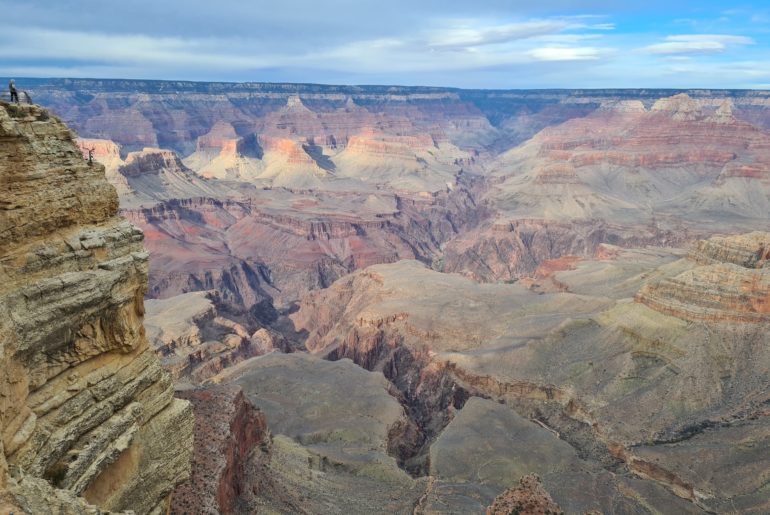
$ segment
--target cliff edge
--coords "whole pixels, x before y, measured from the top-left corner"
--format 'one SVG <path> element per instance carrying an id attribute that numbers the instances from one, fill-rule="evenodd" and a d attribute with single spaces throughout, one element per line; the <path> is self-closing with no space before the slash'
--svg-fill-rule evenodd
<path id="1" fill-rule="evenodd" d="M 116 190 L 105 179 L 103 165 L 86 163 L 74 141 L 74 135 L 63 123 L 38 106 L 16 106 L 0 103 L 0 366 L 4 372 L 0 377 L 0 507 L 27 513 L 94 513 L 99 510 L 161 513 L 166 510 L 173 487 L 189 478 L 192 447 L 193 414 L 189 402 L 173 398 L 173 385 L 145 339 L 143 297 L 147 287 L 148 267 L 142 232 L 119 216 Z"/>

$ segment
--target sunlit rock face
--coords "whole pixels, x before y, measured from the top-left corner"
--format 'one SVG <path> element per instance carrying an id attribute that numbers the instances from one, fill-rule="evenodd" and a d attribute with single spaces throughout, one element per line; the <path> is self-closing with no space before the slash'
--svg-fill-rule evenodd
<path id="1" fill-rule="evenodd" d="M 698 265 L 676 276 L 649 284 L 638 293 L 637 300 L 658 311 L 691 321 L 770 323 L 770 275 L 767 271 L 770 266 L 770 237 L 768 233 L 756 232 L 728 238 L 718 237 L 699 242 L 696 248 L 689 254 L 688 259 Z"/>
<path id="2" fill-rule="evenodd" d="M 143 298 L 147 287 L 147 256 L 141 231 L 118 215 L 118 197 L 104 177 L 104 168 L 98 163 L 88 164 L 75 144 L 71 130 L 38 106 L 0 106 L 0 166 L 5 186 L 0 193 L 1 277 L 0 308 L 4 314 L 0 323 L 2 374 L 0 413 L 2 444 L 3 485 L 21 508 L 35 514 L 41 506 L 57 511 L 81 513 L 87 503 L 105 510 L 153 513 L 162 510 L 172 489 L 189 475 L 192 438 L 192 412 L 187 402 L 173 399 L 173 385 L 145 339 Z M 105 143 L 98 151 L 114 158 L 114 147 Z"/>

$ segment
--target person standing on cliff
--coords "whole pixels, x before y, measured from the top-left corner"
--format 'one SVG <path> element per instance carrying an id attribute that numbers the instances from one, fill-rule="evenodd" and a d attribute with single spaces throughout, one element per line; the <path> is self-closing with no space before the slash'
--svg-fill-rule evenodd
<path id="1" fill-rule="evenodd" d="M 9 83 L 9 87 L 11 98 L 11 102 L 15 102 L 14 101 L 18 104 L 19 103 L 19 99 L 17 90 L 15 84 L 15 82 L 12 78 Z"/>

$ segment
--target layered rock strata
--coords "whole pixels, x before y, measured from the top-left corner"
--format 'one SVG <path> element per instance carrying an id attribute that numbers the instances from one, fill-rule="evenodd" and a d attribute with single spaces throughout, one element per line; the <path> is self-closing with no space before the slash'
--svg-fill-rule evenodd
<path id="1" fill-rule="evenodd" d="M 691 321 L 770 323 L 770 274 L 767 267 L 770 254 L 770 234 L 756 232 L 734 237 L 716 237 L 699 242 L 687 258 L 698 265 L 675 276 L 647 284 L 636 296 L 638 301 L 658 311 Z"/>
<path id="2" fill-rule="evenodd" d="M 603 243 L 632 247 L 646 245 L 681 246 L 718 231 L 728 233 L 765 228 L 770 210 L 770 133 L 736 117 L 730 98 L 715 105 L 681 94 L 657 100 L 649 110 L 642 104 L 608 103 L 589 115 L 548 127 L 520 146 L 498 156 L 487 168 L 489 189 L 480 200 L 488 203 L 493 216 L 483 230 L 462 236 L 447 246 L 443 270 L 461 272 L 483 281 L 514 280 L 530 274 L 544 260 L 572 254 L 588 257 Z"/>
<path id="3" fill-rule="evenodd" d="M 0 313 L 0 358 L 4 372 L 0 381 L 0 427 L 2 431 L 2 488 L 7 488 L 22 506 L 33 506 L 47 495 L 53 510 L 65 510 L 62 499 L 79 497 L 103 510 L 132 510 L 138 513 L 161 513 L 174 486 L 189 476 L 192 439 L 192 412 L 188 402 L 174 399 L 170 377 L 164 372 L 143 334 L 143 298 L 147 285 L 147 258 L 140 231 L 117 215 L 118 197 L 104 177 L 104 168 L 98 164 L 88 165 L 75 145 L 73 132 L 38 106 L 1 106 L 0 111 L 0 210 Z"/>

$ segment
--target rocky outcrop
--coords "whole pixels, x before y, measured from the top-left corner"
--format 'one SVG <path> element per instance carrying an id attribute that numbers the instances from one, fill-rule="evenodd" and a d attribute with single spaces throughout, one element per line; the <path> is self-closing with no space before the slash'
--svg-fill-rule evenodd
<path id="1" fill-rule="evenodd" d="M 519 485 L 511 488 L 500 494 L 486 511 L 486 515 L 509 515 L 513 513 L 524 515 L 563 515 L 561 508 L 553 501 L 548 493 L 543 487 L 540 479 L 537 475 L 531 474 L 521 478 Z"/>
<path id="2" fill-rule="evenodd" d="M 767 323 L 770 319 L 770 273 L 767 266 L 768 252 L 770 248 L 770 233 L 755 232 L 734 237 L 718 237 L 699 242 L 689 257 L 699 265 L 676 276 L 648 284 L 637 295 L 636 300 L 658 311 L 691 321 L 704 320 L 714 322 L 740 322 Z"/>
<path id="3" fill-rule="evenodd" d="M 214 183 L 197 175 L 186 167 L 173 151 L 154 148 L 145 148 L 141 151 L 131 152 L 121 164 L 108 175 L 108 179 L 117 187 L 121 200 L 121 208 L 125 210 L 131 208 L 152 206 L 163 200 L 196 198 L 200 197 L 217 198 L 236 194 L 224 184 Z"/>
<path id="4" fill-rule="evenodd" d="M 192 413 L 188 402 L 173 399 L 173 387 L 146 340 L 143 325 L 143 296 L 147 286 L 147 257 L 140 231 L 117 215 L 117 195 L 105 179 L 103 166 L 86 164 L 68 128 L 37 106 L 1 106 L 0 114 L 0 174 L 4 183 L 0 196 L 0 279 L 0 342 L 0 359 L 4 373 L 0 381 L 0 428 L 2 432 L 2 471 L 0 479 L 22 506 L 35 506 L 43 495 L 52 500 L 52 507 L 79 496 L 102 510 L 133 510 L 137 513 L 161 513 L 171 490 L 189 475 L 192 434 Z"/>
<path id="5" fill-rule="evenodd" d="M 745 268 L 756 269 L 770 266 L 770 233 L 758 232 L 754 232 L 746 234 L 724 237 L 716 236 L 698 242 L 688 256 L 690 260 L 702 265 L 722 263 L 731 263 Z"/>
<path id="6" fill-rule="evenodd" d="M 250 467 L 247 472 L 250 489 L 242 494 L 241 513 L 411 513 L 420 492 L 421 481 L 415 480 L 397 466 L 396 458 L 389 456 L 390 439 L 407 424 L 404 411 L 392 394 L 390 384 L 381 374 L 365 371 L 348 360 L 330 362 L 302 353 L 285 354 L 273 353 L 243 362 L 224 371 L 212 380 L 240 385 L 250 401 L 265 413 L 273 438 L 265 468 Z M 258 449 L 254 454 L 264 456 Z"/>
<path id="7" fill-rule="evenodd" d="M 195 413 L 193 466 L 190 480 L 174 489 L 169 513 L 190 515 L 217 513 L 225 515 L 244 512 L 238 509 L 241 495 L 254 487 L 253 478 L 247 475 L 250 460 L 269 461 L 270 436 L 264 415 L 255 409 L 238 386 L 211 386 L 205 388 L 180 392 L 177 397 L 191 402 Z"/>
<path id="8" fill-rule="evenodd" d="M 675 120 L 680 121 L 691 121 L 704 117 L 698 102 L 692 99 L 689 95 L 683 93 L 669 97 L 660 99 L 653 104 L 651 111 L 656 111 L 665 113 L 670 116 Z"/>
<path id="9" fill-rule="evenodd" d="M 288 341 L 274 331 L 263 327 L 252 329 L 228 317 L 227 313 L 221 314 L 222 307 L 218 292 L 193 292 L 161 300 L 147 300 L 145 324 L 148 339 L 155 349 L 164 368 L 179 382 L 199 383 L 227 368 L 251 357 L 274 351 L 291 351 Z"/>

